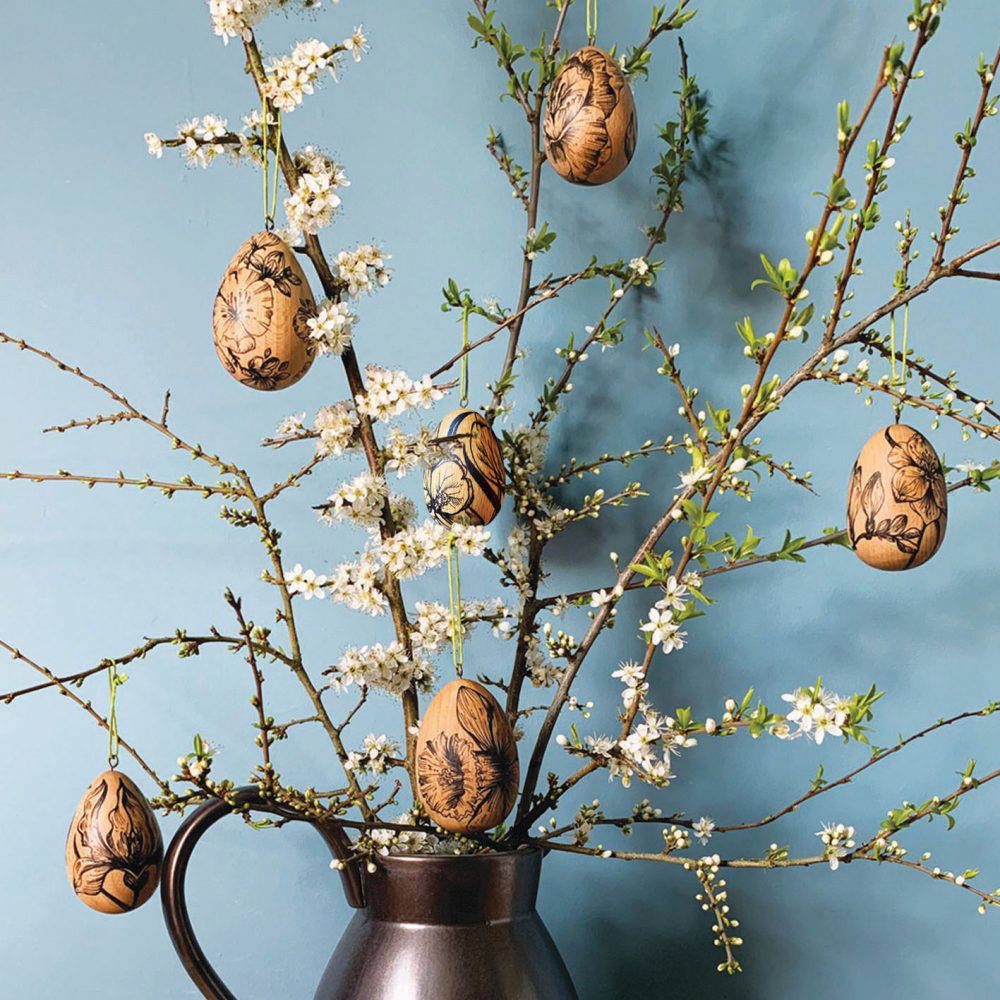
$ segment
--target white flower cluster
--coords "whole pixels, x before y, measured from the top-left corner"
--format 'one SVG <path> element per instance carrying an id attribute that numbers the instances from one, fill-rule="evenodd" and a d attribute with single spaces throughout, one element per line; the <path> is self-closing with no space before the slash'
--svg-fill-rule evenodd
<path id="1" fill-rule="evenodd" d="M 378 735 L 370 732 L 364 739 L 363 750 L 350 752 L 344 766 L 348 771 L 375 774 L 384 774 L 390 768 L 390 758 L 397 757 L 399 753 L 399 746 L 384 734 Z"/>
<path id="2" fill-rule="evenodd" d="M 403 370 L 389 370 L 376 365 L 368 365 L 366 369 L 367 388 L 365 394 L 358 394 L 355 399 L 359 412 L 376 420 L 387 421 L 409 409 L 428 408 L 443 397 L 443 392 L 432 383 L 429 374 L 418 380 L 413 380 Z"/>
<path id="3" fill-rule="evenodd" d="M 274 0 L 207 0 L 214 33 L 222 37 L 224 44 L 228 44 L 229 38 L 239 38 L 250 39 L 250 29 L 264 18 L 274 4 Z"/>
<path id="4" fill-rule="evenodd" d="M 383 506 L 387 498 L 387 487 L 384 479 L 366 472 L 339 486 L 335 493 L 328 497 L 329 505 L 321 515 L 324 520 L 349 520 L 365 527 L 377 527 L 381 523 Z"/>
<path id="5" fill-rule="evenodd" d="M 391 258 L 375 245 L 363 244 L 353 251 L 339 251 L 336 261 L 339 276 L 347 285 L 349 293 L 357 299 L 363 294 L 373 292 L 379 287 L 384 287 L 391 280 L 392 272 L 385 264 Z"/>
<path id="6" fill-rule="evenodd" d="M 482 526 L 458 525 L 447 528 L 429 519 L 420 524 L 400 531 L 382 542 L 379 548 L 379 558 L 382 564 L 401 580 L 421 575 L 429 569 L 439 566 L 446 560 L 448 553 L 449 537 L 453 532 L 455 549 L 460 553 L 475 556 L 481 556 L 490 537 L 488 530 Z"/>
<path id="7" fill-rule="evenodd" d="M 356 318 L 346 303 L 326 299 L 321 303 L 315 316 L 307 320 L 310 339 L 316 343 L 320 354 L 330 354 L 340 357 L 351 342 L 352 328 Z"/>
<path id="8" fill-rule="evenodd" d="M 537 637 L 533 635 L 526 640 L 526 662 L 528 670 L 528 676 L 534 686 L 539 688 L 549 687 L 562 681 L 566 668 L 558 666 L 546 657 L 541 644 Z"/>
<path id="9" fill-rule="evenodd" d="M 284 572 L 284 581 L 290 594 L 300 594 L 307 600 L 314 598 L 323 599 L 326 593 L 324 589 L 327 583 L 327 576 L 318 575 L 311 569 L 303 571 L 302 564 L 296 564 L 292 570 Z"/>
<path id="10" fill-rule="evenodd" d="M 785 721 L 773 725 L 770 732 L 782 739 L 792 739 L 804 734 L 820 745 L 827 734 L 834 736 L 843 736 L 842 728 L 849 718 L 849 703 L 840 696 L 817 685 L 810 688 L 800 688 L 793 692 L 781 696 L 783 700 L 793 705 L 793 709 L 786 715 Z M 797 731 L 791 731 L 790 725 L 797 725 Z"/>
<path id="11" fill-rule="evenodd" d="M 325 69 L 336 79 L 337 51 L 327 44 L 316 39 L 311 39 L 297 44 L 289 55 L 274 58 L 267 68 L 263 91 L 268 100 L 280 111 L 291 112 L 303 102 L 305 96 L 314 93 L 314 85 Z"/>
<path id="12" fill-rule="evenodd" d="M 498 568 L 506 575 L 510 577 L 520 594 L 524 596 L 529 592 L 530 588 L 528 555 L 529 541 L 529 530 L 524 524 L 517 524 L 511 531 L 507 541 L 506 550 L 499 553 Z"/>
<path id="13" fill-rule="evenodd" d="M 690 586 L 699 586 L 700 580 L 692 574 L 685 574 L 683 581 L 678 582 L 674 576 L 669 577 L 662 596 L 649 611 L 648 620 L 641 626 L 641 630 L 647 633 L 647 640 L 654 645 L 661 645 L 665 654 L 682 649 L 688 633 L 681 629 L 676 619 L 677 614 L 685 610 Z"/>
<path id="14" fill-rule="evenodd" d="M 355 610 L 375 616 L 384 614 L 388 607 L 388 602 L 381 588 L 379 573 L 380 568 L 374 554 L 365 551 L 357 562 L 339 564 L 328 581 L 331 600 L 342 603 Z"/>
<path id="15" fill-rule="evenodd" d="M 328 455 L 339 455 L 352 446 L 359 421 L 357 414 L 349 402 L 343 401 L 321 408 L 314 419 L 314 428 L 319 434 L 316 450 L 317 454 L 324 457 Z"/>
<path id="16" fill-rule="evenodd" d="M 823 823 L 823 829 L 816 834 L 822 841 L 824 845 L 824 856 L 828 859 L 831 870 L 837 870 L 840 859 L 848 854 L 855 846 L 854 836 L 855 831 L 853 826 L 847 826 L 841 823 L 833 824 Z"/>
<path id="17" fill-rule="evenodd" d="M 415 467 L 430 460 L 433 453 L 443 450 L 434 443 L 436 435 L 436 429 L 422 426 L 416 435 L 409 435 L 396 427 L 390 427 L 383 451 L 385 458 L 385 470 L 395 470 L 397 478 L 402 478 Z"/>
<path id="18" fill-rule="evenodd" d="M 191 165 L 195 165 L 205 168 L 223 151 L 223 147 L 215 141 L 227 133 L 227 119 L 213 114 L 206 114 L 200 118 L 194 117 L 178 126 L 178 137 L 184 140 L 185 159 Z M 162 141 L 153 133 L 147 133 L 145 137 L 148 151 L 159 159 L 162 155 Z"/>
<path id="19" fill-rule="evenodd" d="M 386 645 L 379 643 L 369 646 L 351 647 L 346 650 L 339 663 L 325 671 L 331 678 L 329 685 L 334 691 L 342 691 L 355 684 L 361 687 L 374 686 L 395 695 L 401 695 L 414 681 L 421 691 L 429 691 L 433 681 L 433 671 L 430 662 L 422 657 L 408 658 L 402 645 L 396 639 Z"/>
<path id="20" fill-rule="evenodd" d="M 341 167 L 329 157 L 311 146 L 306 146 L 295 154 L 294 160 L 299 173 L 299 178 L 294 191 L 283 201 L 288 225 L 288 233 L 293 243 L 304 234 L 314 234 L 330 223 L 341 202 L 338 190 L 351 184 Z"/>
<path id="21" fill-rule="evenodd" d="M 378 855 L 385 856 L 392 854 L 426 854 L 443 853 L 448 850 L 446 843 L 433 834 L 418 830 L 401 830 L 379 828 L 370 830 L 369 837 Z M 413 811 L 406 811 L 397 818 L 396 823 L 400 825 L 412 825 L 420 823 L 426 823 L 426 819 Z M 331 867 L 340 868 L 339 864 L 331 863 Z"/>
<path id="22" fill-rule="evenodd" d="M 416 602 L 415 607 L 417 614 L 411 630 L 411 638 L 414 647 L 430 654 L 440 652 L 451 640 L 451 618 L 449 609 L 438 602 Z M 510 613 L 498 597 L 488 600 L 462 601 L 462 628 L 463 638 L 467 639 L 472 633 L 479 620 L 500 616 L 505 617 Z"/>
<path id="23" fill-rule="evenodd" d="M 696 745 L 697 740 L 678 730 L 674 717 L 661 714 L 644 702 L 640 707 L 642 718 L 625 739 L 615 741 L 607 737 L 585 737 L 586 751 L 592 756 L 604 758 L 609 770 L 609 781 L 619 777 L 624 787 L 629 787 L 633 776 L 657 787 L 665 787 L 674 776 L 671 767 L 671 755 Z M 565 747 L 570 741 L 560 734 L 556 742 Z"/>

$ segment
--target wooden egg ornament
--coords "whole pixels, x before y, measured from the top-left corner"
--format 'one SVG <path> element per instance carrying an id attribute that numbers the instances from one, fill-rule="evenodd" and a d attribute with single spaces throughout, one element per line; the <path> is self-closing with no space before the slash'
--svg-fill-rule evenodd
<path id="1" fill-rule="evenodd" d="M 879 431 L 866 442 L 855 463 L 849 487 L 847 516 L 849 537 L 854 551 L 862 561 L 874 568 L 891 571 L 908 569 L 921 565 L 934 555 L 944 538 L 947 521 L 947 487 L 938 456 L 933 447 L 921 433 L 907 425 L 895 424 Z"/>
<path id="2" fill-rule="evenodd" d="M 163 842 L 157 821 L 145 797 L 131 779 L 116 770 L 108 770 L 97 777 L 85 791 L 72 820 L 66 844 L 66 867 L 70 882 L 77 897 L 94 910 L 108 914 L 124 913 L 138 908 L 152 896 L 158 885 L 163 857 Z"/>
<path id="3" fill-rule="evenodd" d="M 226 270 L 215 299 L 213 317 L 214 342 L 219 359 L 230 374 L 244 385 L 261 390 L 276 390 L 286 388 L 301 379 L 311 366 L 315 353 L 307 321 L 315 315 L 316 307 L 304 273 L 291 248 L 272 232 L 262 231 L 251 236 L 239 249 Z"/>
<path id="4" fill-rule="evenodd" d="M 517 797 L 519 766 L 515 740 L 506 713 L 490 692 L 479 683 L 461 678 L 446 684 L 429 704 L 418 733 L 416 752 L 416 778 L 420 799 L 431 818 L 446 831 L 462 834 L 486 830 L 497 826 L 509 813 Z"/>
<path id="5" fill-rule="evenodd" d="M 637 116 L 632 92 L 618 64 L 608 53 L 594 46 L 586 46 L 571 56 L 557 75 L 549 91 L 544 121 L 545 150 L 548 161 L 561 177 L 576 184 L 599 185 L 615 179 L 628 166 L 635 149 L 637 137 Z"/>
<path id="6" fill-rule="evenodd" d="M 425 473 L 424 484 L 425 501 L 431 514 L 442 524 L 486 525 L 496 517 L 502 503 L 506 477 L 500 444 L 491 427 L 482 415 L 470 409 L 459 409 L 450 413 L 441 421 L 436 434 L 437 439 L 450 439 L 443 446 L 448 453 L 428 467 Z"/>

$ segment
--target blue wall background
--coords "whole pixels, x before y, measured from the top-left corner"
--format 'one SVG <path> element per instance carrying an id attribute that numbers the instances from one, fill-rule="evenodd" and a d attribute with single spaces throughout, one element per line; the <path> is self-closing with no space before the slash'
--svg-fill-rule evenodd
<path id="1" fill-rule="evenodd" d="M 61 3 L 5 9 L 4 234 L 0 248 L 1 326 L 105 377 L 153 411 L 170 386 L 176 429 L 272 480 L 293 460 L 255 447 L 281 418 L 343 397 L 339 365 L 319 363 L 306 381 L 277 396 L 250 394 L 221 372 L 211 346 L 209 308 L 222 267 L 260 218 L 259 175 L 248 168 L 185 169 L 174 155 L 151 161 L 141 135 L 212 110 L 235 122 L 253 106 L 239 48 L 212 37 L 204 4 Z M 685 35 L 693 70 L 714 104 L 713 132 L 730 150 L 710 182 L 690 186 L 688 211 L 673 221 L 660 288 L 630 310 L 626 345 L 585 367 L 550 458 L 634 444 L 677 428 L 676 407 L 640 351 L 643 322 L 682 342 L 685 370 L 712 400 L 731 401 L 748 374 L 732 326 L 748 310 L 766 330 L 773 304 L 748 292 L 759 250 L 799 260 L 832 164 L 836 100 L 864 101 L 883 43 L 905 35 L 905 2 L 706 4 Z M 276 16 L 259 33 L 272 53 L 310 35 L 337 41 L 364 20 L 373 52 L 285 121 L 292 143 L 320 142 L 345 162 L 352 183 L 327 248 L 375 238 L 392 253 L 396 275 L 389 289 L 360 307 L 359 354 L 421 374 L 453 351 L 457 330 L 436 308 L 446 276 L 510 302 L 516 291 L 522 215 L 482 144 L 490 122 L 522 153 L 525 139 L 489 54 L 470 49 L 463 4 L 344 4 L 307 23 Z M 541 908 L 587 1000 L 709 992 L 720 997 L 950 995 L 978 990 L 993 968 L 997 916 L 978 917 L 971 896 L 899 869 L 868 866 L 730 875 L 732 903 L 745 937 L 743 978 L 721 980 L 693 879 L 679 870 L 555 856 L 547 862 Z M 722 700 L 754 683 L 769 700 L 818 675 L 842 693 L 880 684 L 876 743 L 996 697 L 996 501 L 966 491 L 953 496 L 948 541 L 933 563 L 904 576 L 875 574 L 842 550 L 816 552 L 805 566 L 769 566 L 724 577 L 710 587 L 719 607 L 690 628 L 690 646 L 656 672 L 656 700 L 718 716 Z M 217 503 L 125 491 L 4 483 L 0 490 L 1 636 L 62 673 L 178 627 L 229 626 L 221 592 L 232 585 L 261 623 L 272 613 L 258 544 L 217 518 Z M 156 902 L 126 919 L 104 920 L 72 900 L 63 871 L 64 830 L 83 788 L 104 765 L 104 738 L 77 708 L 48 693 L 0 709 L 0 748 L 5 764 L 0 875 L 6 912 L 0 944 L 5 996 L 174 998 L 195 995 L 171 950 Z M 207 950 L 239 997 L 308 996 L 349 914 L 318 838 L 306 828 L 256 834 L 234 822 L 207 838 L 191 867 L 192 912 Z M 898 150 L 881 231 L 866 249 L 857 306 L 882 301 L 895 264 L 891 223 L 909 205 L 926 241 L 958 162 L 951 136 L 975 107 L 975 57 L 996 44 L 998 17 L 993 0 L 967 0 L 950 8 L 913 91 L 914 123 Z M 0 352 L 0 468 L 179 475 L 189 467 L 151 434 L 135 427 L 41 436 L 43 425 L 108 409 L 100 395 L 23 354 Z M 239 779 L 250 770 L 248 680 L 243 662 L 209 650 L 183 662 L 166 651 L 134 666 L 121 700 L 121 726 L 166 773 L 197 731 L 223 744 L 218 770 Z M 752 509 L 725 507 L 730 528 L 808 534 L 841 520 L 847 472 L 861 443 L 890 413 L 823 385 L 795 392 L 781 421 L 768 421 L 767 447 L 815 471 L 818 498 L 776 481 L 765 485 Z M 637 85 L 641 140 L 632 168 L 612 186 L 581 191 L 546 175 L 541 213 L 560 233 L 549 267 L 559 272 L 591 254 L 632 256 L 654 197 L 647 174 L 656 152 L 654 123 L 673 113 L 677 53 L 670 38 L 659 45 L 650 81 Z M 836 775 L 865 759 L 863 747 L 717 741 L 684 755 L 660 804 L 724 822 L 764 815 L 803 789 L 820 761 Z M 720 853 L 759 851 L 774 839 L 811 852 L 824 819 L 872 830 L 891 804 L 949 789 L 969 756 L 995 767 L 996 718 L 940 733 L 772 829 L 712 843 Z M 943 282 L 911 310 L 914 344 L 967 374 L 969 389 L 995 393 L 997 287 L 958 281 Z M 553 549 L 553 583 L 596 584 L 607 576 L 606 550 L 629 551 L 674 485 L 677 470 L 648 463 L 641 471 L 652 498 L 601 520 L 592 545 L 581 528 Z M 992 788 L 963 800 L 957 831 L 921 826 L 905 842 L 951 869 L 982 865 L 987 889 L 1000 872 Z M 356 469 L 353 460 L 329 464 L 279 507 L 287 558 L 323 568 L 349 555 L 361 537 L 319 526 L 307 506 Z M 529 317 L 531 390 L 557 365 L 551 349 L 594 317 L 604 290 L 582 288 Z M 619 691 L 609 672 L 637 647 L 631 630 L 646 602 L 630 599 L 620 611 L 621 627 L 592 654 L 578 693 L 599 702 L 591 730 L 611 731 Z M 384 637 L 386 626 L 315 601 L 299 611 L 314 664 L 333 662 L 343 644 Z M 996 235 L 998 132 L 991 122 L 974 159 L 980 169 L 957 248 Z M 321 740 L 307 733 L 280 747 L 280 767 L 290 779 L 322 784 L 337 773 Z M 645 35 L 649 3 L 603 4 L 600 41 L 626 43 Z M 509 0 L 500 6 L 514 34 L 529 39 L 550 19 L 541 2 Z M 297 715 L 303 702 L 292 681 L 273 671 L 267 691 L 277 717 Z M 948 460 L 993 456 L 948 427 L 933 438 Z M 466 655 L 474 669 L 497 671 L 511 652 L 482 635 Z M 610 810 L 636 800 L 597 780 L 578 797 L 604 796 Z M 9 661 L 0 670 L 2 690 L 33 682 L 25 667 Z M 478 386 L 495 374 L 498 352 L 473 361 Z M 467 569 L 468 593 L 487 594 L 489 575 Z M 382 700 L 372 729 L 396 725 L 394 706 Z M 582 42 L 582 4 L 565 36 L 570 47 Z M 441 597 L 439 574 L 407 592 Z M 821 302 L 832 276 L 823 272 L 810 285 Z"/>

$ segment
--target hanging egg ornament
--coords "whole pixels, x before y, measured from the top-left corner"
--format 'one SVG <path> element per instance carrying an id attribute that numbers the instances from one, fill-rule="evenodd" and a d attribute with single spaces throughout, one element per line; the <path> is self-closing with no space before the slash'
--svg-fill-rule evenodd
<path id="1" fill-rule="evenodd" d="M 291 248 L 272 232 L 262 231 L 250 237 L 239 249 L 226 270 L 215 299 L 213 317 L 214 341 L 219 358 L 226 370 L 241 383 L 255 389 L 271 391 L 286 388 L 303 377 L 313 362 L 315 349 L 307 323 L 317 312 L 305 275 Z"/>
<path id="2" fill-rule="evenodd" d="M 486 525 L 496 517 L 502 503 L 506 478 L 500 443 L 489 424 L 481 414 L 471 409 L 458 409 L 449 414 L 441 421 L 436 434 L 446 453 L 427 468 L 424 479 L 425 502 L 431 514 L 442 524 Z"/>
<path id="3" fill-rule="evenodd" d="M 548 161 L 561 177 L 576 184 L 599 185 L 611 181 L 624 171 L 633 156 L 637 138 L 637 116 L 632 92 L 619 65 L 608 53 L 594 46 L 586 46 L 569 58 L 557 75 L 549 91 L 544 121 L 545 150 Z"/>
<path id="4" fill-rule="evenodd" d="M 854 551 L 863 562 L 877 569 L 895 571 L 920 566 L 934 555 L 944 538 L 947 521 L 947 489 L 939 458 L 933 447 L 920 432 L 906 425 L 896 424 L 878 431 L 863 447 L 854 465 L 849 487 L 847 517 L 849 538 Z"/>
<path id="5" fill-rule="evenodd" d="M 518 796 L 519 764 L 513 732 L 505 712 L 490 692 L 479 683 L 461 678 L 446 684 L 429 704 L 418 733 L 416 752 L 416 778 L 420 799 L 431 818 L 446 831 L 462 834 L 495 828 L 508 814 Z"/>
<path id="6" fill-rule="evenodd" d="M 70 882 L 77 897 L 94 910 L 108 914 L 124 913 L 138 908 L 153 895 L 159 882 L 163 857 L 163 842 L 157 821 L 145 797 L 131 779 L 116 770 L 108 770 L 94 780 L 83 795 L 70 826 L 66 848 L 66 867 Z"/>

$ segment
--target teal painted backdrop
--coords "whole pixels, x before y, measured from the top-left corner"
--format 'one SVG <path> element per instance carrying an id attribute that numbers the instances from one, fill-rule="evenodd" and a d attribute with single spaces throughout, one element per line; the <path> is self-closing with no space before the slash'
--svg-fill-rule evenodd
<path id="1" fill-rule="evenodd" d="M 211 348 L 210 305 L 224 263 L 260 220 L 260 175 L 218 163 L 206 172 L 148 158 L 141 136 L 210 110 L 236 121 L 253 107 L 239 47 L 211 36 L 205 4 L 59 3 L 5 5 L 0 325 L 114 382 L 139 404 L 155 409 L 169 386 L 176 428 L 267 479 L 294 460 L 256 447 L 281 418 L 343 397 L 340 367 L 320 361 L 306 380 L 277 396 L 249 393 L 222 372 Z M 836 101 L 866 97 L 883 44 L 906 35 L 900 1 L 707 3 L 685 34 L 693 71 L 713 102 L 713 133 L 727 148 L 711 177 L 691 185 L 688 211 L 672 223 L 658 292 L 629 309 L 626 344 L 583 369 L 549 460 L 676 431 L 676 406 L 640 350 L 644 322 L 683 344 L 685 369 L 708 398 L 729 403 L 748 376 L 732 324 L 748 310 L 765 330 L 774 317 L 766 293 L 749 294 L 758 252 L 799 258 L 832 167 Z M 375 239 L 393 255 L 394 282 L 360 309 L 359 354 L 422 374 L 454 351 L 458 329 L 437 308 L 446 277 L 511 302 L 516 290 L 522 215 L 482 144 L 491 123 L 522 153 L 526 141 L 490 56 L 470 48 L 463 4 L 362 4 L 348 0 L 307 22 L 275 16 L 259 32 L 271 53 L 311 35 L 337 41 L 363 20 L 373 52 L 285 120 L 292 143 L 319 142 L 344 162 L 352 182 L 327 248 Z M 721 980 L 693 879 L 676 869 L 551 857 L 540 906 L 587 1000 L 667 995 L 929 997 L 978 992 L 995 968 L 996 916 L 978 917 L 971 896 L 902 870 L 862 866 L 731 876 L 731 899 L 745 938 L 743 978 Z M 997 696 L 996 499 L 964 491 L 954 496 L 945 548 L 928 566 L 903 576 L 875 574 L 842 549 L 814 553 L 806 566 L 768 566 L 722 578 L 711 590 L 719 606 L 690 628 L 690 647 L 656 671 L 656 701 L 718 715 L 722 701 L 755 683 L 769 700 L 818 675 L 845 694 L 876 682 L 888 692 L 877 713 L 878 743 Z M 227 623 L 222 590 L 233 586 L 259 622 L 272 613 L 256 540 L 223 524 L 214 501 L 123 491 L 6 483 L 0 488 L 1 636 L 61 673 L 131 648 L 142 636 Z M 0 751 L 5 762 L 0 873 L 5 916 L 0 944 L 4 996 L 177 998 L 194 994 L 170 948 L 155 901 L 131 917 L 103 919 L 74 901 L 62 871 L 65 828 L 83 788 L 104 765 L 104 737 L 69 702 L 46 693 L 0 709 Z M 306 828 L 256 833 L 233 822 L 212 832 L 191 865 L 192 912 L 206 948 L 239 997 L 308 996 L 349 914 L 319 839 Z M 912 93 L 913 125 L 899 148 L 883 213 L 889 221 L 866 250 L 858 304 L 883 301 L 895 263 L 891 222 L 908 206 L 926 238 L 958 163 L 951 136 L 975 107 L 977 53 L 997 45 L 995 0 L 951 4 Z M 43 437 L 42 426 L 107 409 L 99 395 L 28 356 L 0 352 L 0 468 L 178 475 L 189 466 L 143 429 L 127 426 Z M 251 768 L 247 667 L 218 651 L 182 661 L 165 652 L 134 666 L 121 697 L 121 725 L 167 773 L 196 730 L 224 745 L 218 769 L 239 779 Z M 890 413 L 825 385 L 795 392 L 782 419 L 768 421 L 767 447 L 814 471 L 819 497 L 769 482 L 752 505 L 723 508 L 734 532 L 749 519 L 771 540 L 841 522 L 848 469 L 860 445 Z M 546 170 L 541 215 L 560 232 L 550 265 L 557 272 L 595 254 L 632 256 L 654 197 L 647 173 L 657 150 L 655 123 L 673 113 L 677 53 L 670 38 L 658 45 L 651 80 L 637 85 L 641 140 L 630 171 L 597 191 L 566 186 Z M 732 739 L 684 754 L 662 805 L 725 821 L 761 816 L 802 790 L 820 762 L 835 775 L 864 760 L 864 748 Z M 942 732 L 768 831 L 712 843 L 723 852 L 760 851 L 773 839 L 810 851 L 824 819 L 872 829 L 892 804 L 950 788 L 969 756 L 996 767 L 997 718 Z M 910 311 L 913 342 L 964 373 L 971 390 L 997 392 L 996 285 L 945 281 Z M 608 548 L 628 552 L 674 485 L 677 469 L 649 463 L 640 470 L 652 497 L 574 532 L 553 548 L 553 585 L 603 581 Z M 944 868 L 982 867 L 984 888 L 997 883 L 996 795 L 988 788 L 962 802 L 957 830 L 923 826 L 906 839 L 914 854 L 929 848 Z M 288 559 L 321 568 L 347 556 L 360 537 L 320 526 L 308 508 L 356 465 L 330 462 L 279 509 Z M 528 319 L 530 390 L 557 364 L 551 349 L 594 317 L 603 289 L 570 293 Z M 609 672 L 637 647 L 632 632 L 645 601 L 625 602 L 618 630 L 591 655 L 578 694 L 598 702 L 591 729 L 610 731 L 619 691 Z M 384 625 L 316 601 L 300 610 L 313 663 L 331 662 L 343 644 L 383 637 Z M 957 247 L 997 235 L 999 134 L 987 124 Z M 320 739 L 306 734 L 280 747 L 280 766 L 291 780 L 323 784 L 337 773 Z M 629 43 L 645 33 L 649 3 L 602 4 L 600 41 Z M 531 39 L 552 17 L 540 0 L 504 0 L 503 16 L 516 35 Z M 482 635 L 465 655 L 472 668 L 497 672 L 511 651 Z M 275 672 L 267 684 L 275 715 L 294 716 L 303 706 L 293 683 Z M 949 428 L 932 438 L 949 460 L 993 456 Z M 496 351 L 473 359 L 475 403 L 500 362 Z M 0 672 L 1 690 L 32 682 L 22 666 L 8 661 Z M 633 802 L 598 778 L 580 797 Z M 445 577 L 436 573 L 408 592 L 441 597 Z M 394 706 L 377 698 L 375 729 L 397 724 Z M 570 48 L 583 41 L 582 3 L 565 37 Z M 489 575 L 467 570 L 467 593 L 485 594 Z M 818 301 L 831 278 L 824 272 L 810 285 Z"/>

